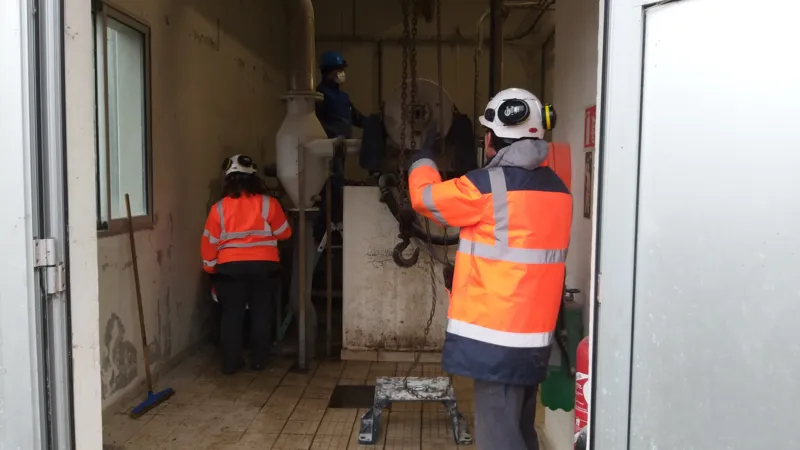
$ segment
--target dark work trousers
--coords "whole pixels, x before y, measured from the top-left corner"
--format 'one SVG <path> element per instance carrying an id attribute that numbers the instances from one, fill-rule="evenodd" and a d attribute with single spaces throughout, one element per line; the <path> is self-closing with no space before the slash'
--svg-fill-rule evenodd
<path id="1" fill-rule="evenodd" d="M 539 450 L 538 439 L 534 426 L 537 398 L 537 385 L 522 386 L 475 380 L 474 385 L 475 428 L 476 443 L 481 450 Z"/>
<path id="2" fill-rule="evenodd" d="M 240 368 L 243 362 L 243 331 L 245 312 L 248 307 L 250 311 L 251 366 L 266 365 L 269 354 L 273 328 L 276 299 L 275 295 L 280 283 L 278 263 L 267 261 L 240 261 L 218 265 L 214 283 L 222 312 L 220 336 L 220 344 L 222 355 L 222 370 L 228 372 L 232 372 Z"/>

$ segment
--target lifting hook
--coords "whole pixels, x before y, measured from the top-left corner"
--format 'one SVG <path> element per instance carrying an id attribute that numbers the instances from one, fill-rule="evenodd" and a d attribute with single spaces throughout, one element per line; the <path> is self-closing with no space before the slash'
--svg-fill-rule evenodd
<path id="1" fill-rule="evenodd" d="M 418 261 L 420 252 L 420 248 L 415 248 L 412 254 L 409 258 L 405 258 L 403 254 L 404 250 L 410 245 L 410 239 L 401 235 L 400 237 L 402 241 L 394 247 L 392 254 L 393 261 L 399 266 L 405 268 L 413 267 Z"/>

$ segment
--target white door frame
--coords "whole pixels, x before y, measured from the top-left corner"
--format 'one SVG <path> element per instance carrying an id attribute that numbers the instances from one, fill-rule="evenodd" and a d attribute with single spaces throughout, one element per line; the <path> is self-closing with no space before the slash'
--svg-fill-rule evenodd
<path id="1" fill-rule="evenodd" d="M 77 219 L 70 222 L 69 245 L 67 227 L 67 198 L 64 36 L 70 32 L 64 25 L 64 0 L 16 0 L 0 3 L 0 92 L 0 138 L 3 144 L 3 162 L 0 166 L 0 190 L 3 194 L 3 213 L 0 217 L 0 248 L 4 249 L 0 263 L 0 447 L 28 449 L 55 448 L 60 450 L 101 448 L 100 397 L 99 387 L 96 258 L 96 246 L 93 207 L 88 212 L 77 208 Z M 80 327 L 92 331 L 80 331 L 79 340 L 73 340 L 69 278 L 77 280 Z M 93 148 L 90 134 L 89 144 L 76 148 L 74 165 L 93 175 Z M 73 397 L 77 385 L 80 397 L 80 433 L 76 443 Z M 77 170 L 72 183 L 90 184 L 89 197 L 94 198 L 94 178 Z M 92 123 L 92 115 L 72 115 L 73 125 L 78 122 L 81 136 Z M 66 261 L 72 248 L 78 248 L 78 270 L 70 271 Z M 77 365 L 81 375 L 74 386 L 72 372 Z M 70 10 L 73 15 L 89 16 L 87 7 L 84 11 Z M 91 205 L 83 197 L 69 203 Z M 91 89 L 77 96 L 85 96 L 91 106 Z M 91 45 L 86 45 L 86 53 L 91 55 Z M 91 286 L 81 281 L 91 279 Z M 93 239 L 86 240 L 88 231 Z"/>
<path id="2" fill-rule="evenodd" d="M 645 9 L 655 4 L 689 0 L 603 0 L 601 4 L 600 47 L 598 121 L 598 156 L 595 160 L 595 212 L 593 236 L 590 322 L 592 386 L 589 438 L 590 448 L 597 450 L 619 450 L 628 448 L 629 427 L 635 248 L 638 182 L 640 117 Z M 603 245 L 607 246 L 614 251 L 603 251 Z"/>
<path id="3" fill-rule="evenodd" d="M 100 450 L 102 446 L 102 401 L 100 367 L 100 341 L 96 196 L 94 102 L 94 79 L 95 75 L 93 31 L 92 0 L 62 0 L 63 22 L 60 32 L 63 37 L 64 86 L 64 113 L 66 166 L 68 242 L 67 247 L 69 264 L 68 277 L 69 289 L 72 380 L 74 436 L 75 448 L 82 450 Z"/>
<path id="4" fill-rule="evenodd" d="M 33 53 L 33 33 L 27 1 L 6 1 L 0 3 L 0 76 L 0 136 L 3 147 L 3 161 L 0 165 L 0 190 L 3 194 L 3 212 L 0 216 L 0 247 L 4 250 L 0 261 L 0 406 L 0 444 L 5 448 L 39 449 L 47 442 L 44 394 L 43 355 L 39 331 L 41 327 L 41 304 L 36 295 L 37 276 L 34 271 L 33 236 L 36 225 L 34 193 L 35 111 L 32 100 L 34 96 L 32 57 Z"/>

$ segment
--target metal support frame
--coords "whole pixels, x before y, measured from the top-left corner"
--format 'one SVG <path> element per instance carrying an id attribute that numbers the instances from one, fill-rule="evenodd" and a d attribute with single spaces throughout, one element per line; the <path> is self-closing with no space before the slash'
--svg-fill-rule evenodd
<path id="1" fill-rule="evenodd" d="M 408 390 L 405 386 L 405 377 L 379 377 L 376 381 L 374 402 L 373 407 L 360 418 L 359 444 L 366 445 L 375 445 L 379 439 L 382 413 L 384 409 L 391 407 L 392 403 L 407 402 L 440 402 L 445 408 L 451 421 L 453 437 L 456 444 L 469 445 L 473 443 L 469 428 L 468 422 L 458 410 L 455 393 L 448 377 L 408 377 Z M 408 391 L 413 389 L 413 393 Z"/>
<path id="2" fill-rule="evenodd" d="M 332 181 L 329 175 L 326 185 L 326 209 L 325 213 L 326 223 L 326 231 L 324 240 L 325 244 L 326 266 L 326 355 L 329 359 L 332 355 L 332 332 L 333 328 L 332 321 L 333 294 L 332 291 L 333 287 L 332 268 L 333 264 L 332 259 L 332 225 L 331 221 L 332 213 Z"/>
<path id="3" fill-rule="evenodd" d="M 68 217 L 65 171 L 66 159 L 65 147 L 64 114 L 63 43 L 64 31 L 62 10 L 64 6 L 62 0 L 39 1 L 38 7 L 39 25 L 39 44 L 40 134 L 41 144 L 39 166 L 39 172 L 41 227 L 39 237 L 53 238 L 52 253 L 53 258 L 45 269 L 44 296 L 46 303 L 44 307 L 46 344 L 47 372 L 50 399 L 49 404 L 50 434 L 54 447 L 67 449 L 74 447 L 73 419 L 72 378 L 70 307 L 67 289 L 66 264 L 68 257 L 66 224 Z"/>
<path id="4" fill-rule="evenodd" d="M 281 330 L 287 329 L 292 316 L 296 317 L 298 325 L 298 360 L 295 368 L 300 371 L 307 370 L 309 361 L 315 358 L 315 348 L 317 332 L 317 312 L 310 298 L 313 271 L 320 256 L 314 243 L 312 221 L 318 212 L 316 209 L 306 209 L 303 214 L 304 218 L 300 219 L 300 211 L 292 210 L 297 220 L 295 224 L 298 231 L 295 236 L 293 268 L 290 291 L 290 298 L 291 316 L 287 315 Z"/>

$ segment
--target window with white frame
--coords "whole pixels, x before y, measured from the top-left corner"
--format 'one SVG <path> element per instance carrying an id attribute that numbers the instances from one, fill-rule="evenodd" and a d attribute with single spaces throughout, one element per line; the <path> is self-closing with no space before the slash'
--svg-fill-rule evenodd
<path id="1" fill-rule="evenodd" d="M 149 27 L 104 4 L 100 3 L 94 14 L 95 44 L 95 72 L 97 203 L 98 229 L 107 232 L 120 232 L 127 229 L 127 214 L 125 198 L 129 194 L 133 226 L 138 229 L 152 225 L 152 173 L 149 83 Z"/>

